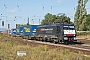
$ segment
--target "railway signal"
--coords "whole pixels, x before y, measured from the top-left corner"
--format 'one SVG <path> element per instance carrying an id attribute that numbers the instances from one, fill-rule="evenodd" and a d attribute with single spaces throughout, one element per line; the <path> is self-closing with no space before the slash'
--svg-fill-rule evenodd
<path id="1" fill-rule="evenodd" d="M 7 8 L 7 7 L 4 3 L 5 8 Z"/>
<path id="2" fill-rule="evenodd" d="M 4 26 L 4 21 L 2 21 L 2 26 Z"/>
<path id="3" fill-rule="evenodd" d="M 8 24 L 8 30 L 10 28 L 10 24 Z"/>

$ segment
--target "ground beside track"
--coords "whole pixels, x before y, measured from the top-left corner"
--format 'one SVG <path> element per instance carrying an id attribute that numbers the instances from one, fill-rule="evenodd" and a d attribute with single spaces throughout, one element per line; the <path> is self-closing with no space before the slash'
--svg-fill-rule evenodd
<path id="1" fill-rule="evenodd" d="M 68 51 L 67 48 L 63 47 L 60 47 L 52 45 L 48 45 L 44 44 L 44 41 L 43 44 L 35 43 L 34 39 L 32 42 L 28 42 L 25 38 L 24 40 L 20 37 L 5 36 L 2 36 L 2 38 L 0 38 L 0 46 L 1 44 L 0 49 L 0 54 L 1 52 L 0 57 L 0 58 L 3 57 L 4 58 L 8 58 L 9 60 L 12 59 L 10 60 L 15 59 L 19 59 L 28 60 L 28 58 L 32 60 L 34 59 L 35 60 L 41 60 L 39 59 L 46 60 L 51 60 L 49 59 L 54 60 L 52 59 L 56 60 L 58 58 L 60 60 L 60 59 L 63 60 L 67 59 L 70 60 L 81 60 L 79 59 L 86 60 L 84 59 L 89 60 L 89 55 L 87 56 L 88 55 L 84 55 L 77 50 L 69 49 Z M 15 55 L 17 50 L 23 50 L 27 51 L 28 54 L 26 55 L 28 56 L 24 56 L 24 58 L 22 57 L 17 56 Z M 77 52 L 73 54 L 72 52 Z M 33 51 L 32 53 L 31 55 L 31 51 Z M 48 57 L 45 59 L 43 58 Z M 25 58 L 26 58 L 27 59 L 23 59 Z M 53 44 L 52 42 L 51 44 Z M 76 45 L 78 45 L 77 43 Z M 13 54 L 12 52 L 13 50 Z M 4 43 L 6 44 L 3 44 Z M 46 47 L 47 46 L 49 47 Z M 77 53 L 79 54 L 76 54 Z M 9 54 L 11 55 L 8 55 Z"/>

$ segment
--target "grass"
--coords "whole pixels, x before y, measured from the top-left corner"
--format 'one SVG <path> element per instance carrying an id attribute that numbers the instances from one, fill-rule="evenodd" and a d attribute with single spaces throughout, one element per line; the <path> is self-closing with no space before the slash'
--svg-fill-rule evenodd
<path id="1" fill-rule="evenodd" d="M 90 40 L 90 37 L 89 39 L 90 35 L 90 31 L 77 31 L 77 39 L 89 40 Z"/>
<path id="2" fill-rule="evenodd" d="M 9 41 L 10 38 L 7 39 L 9 40 L 6 40 L 7 38 L 3 38 L 3 41 L 1 39 L 0 44 L 0 58 L 3 60 L 3 59 L 6 60 L 90 60 L 90 56 L 86 56 L 82 53 L 81 52 L 78 54 L 70 52 L 68 49 L 63 49 L 65 48 L 61 49 L 63 48 L 50 48 L 45 45 L 43 46 L 39 46 L 35 47 L 28 45 L 24 45 L 17 42 L 16 41 L 14 42 L 10 40 Z M 17 56 L 17 51 L 26 51 L 26 56 Z M 5 42 L 4 40 L 5 39 Z"/>
<path id="3" fill-rule="evenodd" d="M 83 36 L 80 35 L 76 37 L 78 38 L 77 39 L 89 40 L 90 40 L 90 35 L 81 35 Z"/>

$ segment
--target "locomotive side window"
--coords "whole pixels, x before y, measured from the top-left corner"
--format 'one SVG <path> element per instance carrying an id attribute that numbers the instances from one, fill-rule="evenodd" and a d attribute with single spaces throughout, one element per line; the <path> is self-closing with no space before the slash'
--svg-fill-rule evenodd
<path id="1" fill-rule="evenodd" d="M 57 26 L 57 33 L 60 33 L 60 26 Z"/>

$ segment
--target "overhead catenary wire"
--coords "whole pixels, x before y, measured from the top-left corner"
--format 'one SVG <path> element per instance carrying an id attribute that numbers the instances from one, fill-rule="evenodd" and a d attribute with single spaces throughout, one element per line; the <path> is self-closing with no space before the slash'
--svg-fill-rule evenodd
<path id="1" fill-rule="evenodd" d="M 18 8 L 21 12 L 21 8 L 20 10 L 19 5 L 17 5 Z"/>
<path id="2" fill-rule="evenodd" d="M 7 7 L 4 3 L 4 7 L 7 8 Z"/>

